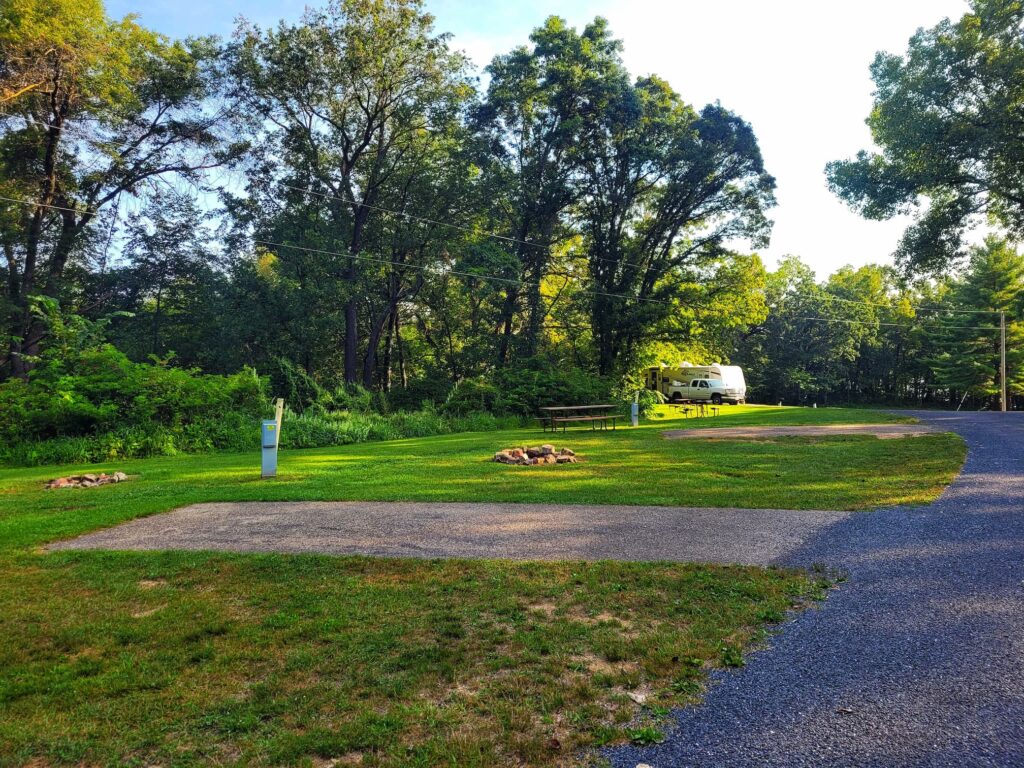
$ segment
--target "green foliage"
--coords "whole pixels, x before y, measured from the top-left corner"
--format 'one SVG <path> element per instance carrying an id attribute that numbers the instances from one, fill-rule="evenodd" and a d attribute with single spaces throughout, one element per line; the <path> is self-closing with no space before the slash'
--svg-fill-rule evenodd
<path id="1" fill-rule="evenodd" d="M 486 413 L 469 413 L 461 415 L 446 415 L 427 408 L 421 411 L 386 414 L 336 411 L 332 412 L 312 410 L 301 414 L 287 414 L 282 427 L 281 446 L 285 448 L 305 448 L 335 446 L 372 441 L 414 438 L 465 432 L 484 432 L 508 428 L 518 424 L 518 418 L 499 418 Z"/>
<path id="2" fill-rule="evenodd" d="M 905 56 L 878 53 L 870 70 L 876 85 L 875 102 L 867 121 L 881 153 L 860 152 L 855 159 L 830 163 L 827 170 L 832 190 L 867 218 L 882 219 L 917 211 L 922 197 L 931 201 L 904 236 L 896 255 L 905 268 L 941 274 L 964 250 L 963 232 L 976 220 L 986 214 L 1017 236 L 1024 235 L 1024 160 L 1020 145 L 1019 106 L 1024 99 L 1024 6 L 1017 0 L 972 0 L 970 11 L 957 21 L 946 19 L 932 29 L 920 30 L 911 38 Z"/>
<path id="3" fill-rule="evenodd" d="M 1000 353 L 1000 339 L 996 329 L 1000 310 L 1006 314 L 1006 343 L 1007 389 L 1010 396 L 1024 393 L 1024 256 L 1008 243 L 996 238 L 989 238 L 984 245 L 973 250 L 968 271 L 952 288 L 951 306 L 959 312 L 941 319 L 929 333 L 935 353 L 929 360 L 938 382 L 944 386 L 988 401 L 998 408 Z"/>
<path id="4" fill-rule="evenodd" d="M 11 463 L 28 464 L 75 461 L 97 461 L 126 456 L 146 456 L 237 447 L 241 423 L 261 417 L 268 406 L 263 383 L 250 369 L 230 376 L 207 375 L 162 364 L 137 363 L 102 340 L 107 321 L 90 322 L 78 316 L 63 316 L 51 300 L 37 303 L 52 335 L 52 342 L 38 359 L 27 381 L 15 378 L 0 383 L 0 457 Z"/>
<path id="5" fill-rule="evenodd" d="M 571 366 L 561 366 L 555 362 L 535 358 L 526 364 L 501 370 L 495 376 L 495 386 L 498 392 L 494 402 L 494 410 L 499 413 L 535 416 L 540 407 L 560 405 L 591 404 L 605 402 L 611 397 L 611 380 Z"/>

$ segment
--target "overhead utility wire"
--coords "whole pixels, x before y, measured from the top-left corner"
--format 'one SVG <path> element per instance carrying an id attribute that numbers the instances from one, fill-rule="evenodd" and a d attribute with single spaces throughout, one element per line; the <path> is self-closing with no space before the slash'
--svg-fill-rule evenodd
<path id="1" fill-rule="evenodd" d="M 386 264 L 428 272 L 432 268 L 422 265 L 417 265 L 380 258 L 279 243 L 261 239 L 254 239 L 254 242 L 261 245 L 292 249 L 307 252 Z M 468 278 L 486 280 L 516 285 L 520 287 L 543 287 L 542 283 L 534 281 L 527 281 L 511 278 L 447 269 L 446 273 Z M 579 290 L 581 294 L 636 301 L 670 306 L 674 306 L 672 302 L 661 300 L 635 296 L 588 290 Z"/>
<path id="2" fill-rule="evenodd" d="M 260 239 L 254 239 L 254 243 L 280 248 L 289 248 L 295 250 L 396 266 L 430 272 L 430 267 L 363 255 L 357 255 L 281 243 Z M 463 277 L 517 285 L 521 287 L 542 287 L 541 283 L 497 276 L 447 269 L 447 273 Z M 676 307 L 674 303 L 662 300 L 590 290 L 580 290 L 581 294 L 636 301 Z M 799 316 L 795 319 L 823 322 L 835 322 L 849 324 L 884 326 L 907 328 L 904 324 L 805 316 Z M 85 209 L 39 203 L 33 201 L 1 196 L 0 200 L 31 206 L 81 213 L 96 212 Z M 962 330 L 999 330 L 996 326 L 922 326 L 924 328 L 942 328 Z"/>
<path id="3" fill-rule="evenodd" d="M 430 271 L 430 267 L 405 263 L 381 258 L 350 254 L 322 249 L 278 243 L 257 238 L 254 242 L 261 245 L 292 249 L 312 253 L 322 254 L 386 264 L 425 271 Z M 469 278 L 485 280 L 517 285 L 521 287 L 542 287 L 540 283 L 456 270 L 446 270 L 446 273 Z M 645 302 L 669 306 L 677 306 L 672 302 L 656 299 L 644 298 L 623 294 L 617 294 L 597 291 L 581 290 L 581 294 Z M 826 322 L 836 322 L 850 324 L 899 327 L 904 328 L 909 327 L 901 324 L 819 317 L 803 316 L 796 319 Z M 972 330 L 999 330 L 994 326 L 920 326 L 927 328 L 942 328 Z"/>
<path id="4" fill-rule="evenodd" d="M 367 203 L 330 193 L 321 192 L 291 184 L 280 182 L 283 187 L 308 194 L 335 200 L 402 217 L 407 219 L 460 230 L 472 234 L 481 235 L 506 242 L 518 244 L 533 248 L 544 249 L 548 247 L 543 244 L 503 235 L 489 231 L 415 215 L 377 205 Z M 59 131 L 76 132 L 81 140 L 110 145 L 137 148 L 134 142 L 109 139 L 84 135 L 78 125 L 58 126 L 38 120 L 30 124 L 49 127 Z M 642 269 L 649 267 L 637 263 L 592 256 L 594 260 Z M 24 119 L 19 116 L 0 111 L 0 115 Z"/>
<path id="5" fill-rule="evenodd" d="M 506 242 L 523 245 L 534 248 L 547 248 L 545 245 L 449 222 L 428 218 L 330 193 L 317 191 L 296 185 L 280 182 L 281 186 L 291 190 L 359 206 L 416 221 L 454 229 L 477 235 L 481 235 Z M 989 314 L 998 315 L 1000 311 L 986 310 L 969 310 L 950 308 L 909 305 L 916 311 L 939 312 L 966 314 Z M 837 296 L 826 291 L 826 295 L 833 300 L 845 303 L 883 308 L 888 305 L 862 300 L 855 300 Z M 99 143 L 135 147 L 133 142 L 110 140 L 79 134 L 82 139 Z M 649 268 L 636 263 L 598 257 L 589 257 L 600 261 L 643 269 Z M 33 121 L 34 124 L 46 126 L 62 131 L 81 130 L 77 125 L 59 126 L 41 121 Z M 0 111 L 0 115 L 24 119 L 20 116 Z"/>
<path id="6" fill-rule="evenodd" d="M 908 307 L 917 311 L 924 311 L 947 312 L 969 314 L 992 314 L 999 315 L 1000 311 L 986 310 L 968 310 L 952 308 L 932 307 L 926 307 L 914 305 Z M 863 305 L 884 308 L 890 305 L 888 305 L 861 300 L 855 300 L 830 294 L 826 289 L 825 294 L 831 299 L 845 303 Z"/>

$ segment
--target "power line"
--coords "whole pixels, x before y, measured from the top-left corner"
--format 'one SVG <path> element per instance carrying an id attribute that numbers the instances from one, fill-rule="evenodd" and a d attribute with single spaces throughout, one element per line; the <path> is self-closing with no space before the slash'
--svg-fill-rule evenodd
<path id="1" fill-rule="evenodd" d="M 908 308 L 920 311 L 949 312 L 967 314 L 993 314 L 998 315 L 1000 311 L 984 310 L 968 310 L 952 308 L 938 307 L 926 307 L 911 305 Z M 890 308 L 891 305 L 889 305 L 861 300 L 855 300 L 842 297 L 829 293 L 827 289 L 822 290 L 825 295 L 834 300 L 846 303 L 870 306 L 882 308 Z"/>
<path id="2" fill-rule="evenodd" d="M 532 248 L 545 249 L 550 246 L 542 244 L 450 222 L 437 220 L 408 213 L 330 193 L 322 192 L 284 182 L 278 182 L 283 187 L 312 195 L 335 200 L 420 222 L 455 229 L 476 235 L 480 235 L 506 242 L 522 245 Z M 59 126 L 36 119 L 30 123 L 26 120 L 30 124 L 49 127 L 59 131 L 76 132 L 81 140 L 97 143 L 139 149 L 135 142 L 101 138 L 85 135 L 80 127 L 74 124 Z M 644 270 L 649 269 L 649 265 L 594 256 L 587 257 L 602 262 Z M 0 111 L 0 115 L 25 119 L 21 116 Z"/>
<path id="3" fill-rule="evenodd" d="M 429 266 L 413 264 L 375 257 L 366 256 L 274 242 L 261 239 L 254 239 L 253 243 L 269 246 L 325 255 L 330 255 L 381 264 L 386 264 L 428 272 L 433 270 Z M 446 273 L 468 278 L 486 280 L 524 287 L 532 287 L 543 288 L 542 283 L 535 281 L 527 281 L 511 278 L 447 269 Z M 588 290 L 579 290 L 580 294 L 597 296 L 650 303 L 668 306 L 676 306 L 673 302 L 643 297 Z"/>
<path id="4" fill-rule="evenodd" d="M 546 249 L 546 245 L 446 221 L 442 221 L 360 201 L 332 193 L 322 192 L 281 181 L 279 183 L 282 187 L 307 194 L 338 201 L 415 221 L 448 228 L 533 248 Z M 79 137 L 83 140 L 138 149 L 137 143 L 89 136 L 81 133 L 82 129 L 76 124 L 61 126 L 37 120 L 30 122 L 22 116 L 0 111 L 0 115 L 21 119 L 30 124 L 46 126 L 60 131 L 79 132 Z M 999 311 L 983 310 L 968 310 L 938 307 L 927 307 L 911 305 L 912 310 L 926 312 L 945 312 L 963 314 L 991 314 L 998 315 Z M 890 305 L 841 297 L 823 290 L 830 299 L 846 303 L 887 309 Z M 644 270 L 649 269 L 649 265 L 594 256 L 588 256 L 594 260 Z"/>
<path id="5" fill-rule="evenodd" d="M 281 243 L 260 239 L 254 239 L 254 243 L 280 248 L 285 248 L 324 255 L 330 255 L 381 264 L 385 264 L 424 271 L 431 271 L 430 267 L 374 257 L 344 253 Z M 521 287 L 543 287 L 541 283 L 497 276 L 448 269 L 446 273 L 473 279 L 478 279 L 517 285 Z M 673 302 L 630 295 L 588 290 L 579 290 L 580 294 L 635 301 L 668 306 L 677 306 Z M 912 327 L 904 324 L 807 316 L 798 316 L 794 319 L 824 322 L 906 328 Z M 0 200 L 31 206 L 41 207 L 78 213 L 96 213 L 95 210 L 65 207 L 8 197 L 0 195 Z M 952 330 L 1000 330 L 995 326 L 932 326 L 920 325 L 921 328 L 942 328 Z"/>
<path id="6" fill-rule="evenodd" d="M 830 318 L 810 316 L 794 316 L 794 319 L 816 321 L 842 323 L 856 325 L 864 325 L 901 328 L 909 329 L 914 326 L 898 323 L 847 319 L 839 318 Z M 922 325 L 916 327 L 927 329 L 936 328 L 934 329 L 983 330 L 999 330 L 999 326 L 957 326 L 935 325 Z"/>
<path id="7" fill-rule="evenodd" d="M 0 200 L 17 203 L 29 206 L 47 208 L 77 213 L 97 214 L 98 209 L 78 208 L 73 208 L 64 206 L 60 206 L 33 201 L 0 196 Z"/>

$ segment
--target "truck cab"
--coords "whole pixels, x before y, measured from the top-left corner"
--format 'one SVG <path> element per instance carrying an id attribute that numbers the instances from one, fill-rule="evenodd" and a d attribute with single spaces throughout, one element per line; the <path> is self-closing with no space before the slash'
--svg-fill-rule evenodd
<path id="1" fill-rule="evenodd" d="M 693 379 L 687 383 L 681 383 L 677 386 L 670 386 L 669 399 L 675 401 L 709 401 L 720 405 L 726 394 L 726 389 L 722 381 L 710 379 Z"/>

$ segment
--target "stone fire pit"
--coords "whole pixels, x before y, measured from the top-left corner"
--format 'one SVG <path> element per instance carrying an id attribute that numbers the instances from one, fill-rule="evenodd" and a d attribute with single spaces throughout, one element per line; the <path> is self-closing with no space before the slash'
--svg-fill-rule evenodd
<path id="1" fill-rule="evenodd" d="M 86 488 L 125 481 L 129 478 L 125 473 L 120 471 L 109 474 L 105 473 L 93 474 L 87 474 L 57 478 L 47 482 L 45 487 L 48 489 L 67 488 Z"/>
<path id="2" fill-rule="evenodd" d="M 577 463 L 577 457 L 573 450 L 566 448 L 556 449 L 554 445 L 546 444 L 539 447 L 524 447 L 506 448 L 494 454 L 494 461 L 502 464 L 525 466 L 544 464 L 560 464 Z"/>

